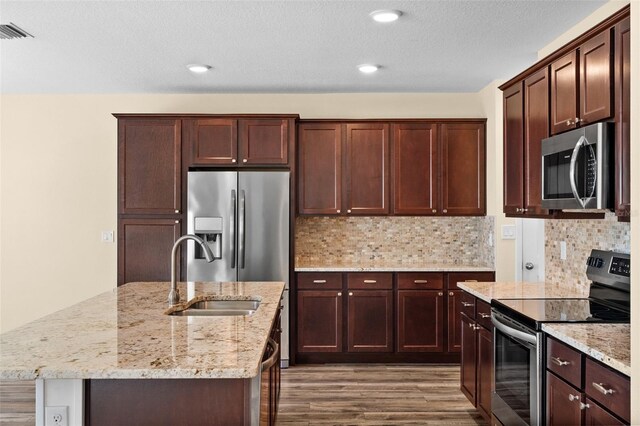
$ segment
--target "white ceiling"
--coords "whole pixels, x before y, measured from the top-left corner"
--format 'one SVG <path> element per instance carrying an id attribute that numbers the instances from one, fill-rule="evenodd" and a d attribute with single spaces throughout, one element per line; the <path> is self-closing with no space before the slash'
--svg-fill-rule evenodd
<path id="1" fill-rule="evenodd" d="M 0 0 L 0 24 L 14 22 L 36 38 L 0 41 L 0 90 L 4 93 L 199 93 L 226 92 L 476 92 L 496 78 L 508 79 L 536 61 L 537 51 L 606 2 L 602 0 L 538 1 L 511 0 L 369 1 L 328 0 L 248 1 L 12 1 Z M 374 23 L 368 15 L 372 10 L 395 8 L 403 12 L 401 19 L 391 24 Z M 193 75 L 184 66 L 195 62 L 210 64 L 214 68 L 205 75 Z M 377 63 L 384 67 L 375 75 L 362 75 L 355 66 L 362 63 Z"/>

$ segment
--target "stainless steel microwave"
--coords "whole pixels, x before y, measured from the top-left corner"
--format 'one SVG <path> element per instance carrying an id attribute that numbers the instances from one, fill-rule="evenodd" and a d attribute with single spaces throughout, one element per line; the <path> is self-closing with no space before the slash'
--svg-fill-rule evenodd
<path id="1" fill-rule="evenodd" d="M 613 123 L 598 123 L 564 133 L 542 140 L 542 207 L 548 209 L 611 209 L 613 205 L 613 154 L 614 130 Z"/>

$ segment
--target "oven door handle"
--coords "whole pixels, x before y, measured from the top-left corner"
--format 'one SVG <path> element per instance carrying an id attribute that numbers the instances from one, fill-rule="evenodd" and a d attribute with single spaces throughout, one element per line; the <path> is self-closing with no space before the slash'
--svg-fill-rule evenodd
<path id="1" fill-rule="evenodd" d="M 491 321 L 495 327 L 506 335 L 530 344 L 532 345 L 536 345 L 537 341 L 535 336 L 513 328 L 508 326 L 501 322 L 494 316 L 492 316 Z"/>
<path id="2" fill-rule="evenodd" d="M 581 136 L 574 148 L 571 156 L 570 163 L 569 177 L 571 189 L 575 199 L 576 199 L 583 209 L 585 206 L 586 202 L 582 200 L 581 196 L 578 192 L 575 180 L 576 170 L 577 157 L 581 148 L 588 143 L 584 136 Z"/>

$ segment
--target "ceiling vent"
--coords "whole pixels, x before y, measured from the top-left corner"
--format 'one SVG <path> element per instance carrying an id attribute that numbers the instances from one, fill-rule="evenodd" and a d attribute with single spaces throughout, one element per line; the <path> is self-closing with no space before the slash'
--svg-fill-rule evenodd
<path id="1" fill-rule="evenodd" d="M 30 34 L 13 23 L 8 24 L 4 24 L 0 25 L 0 39 L 12 39 L 32 37 L 33 38 L 34 36 Z"/>

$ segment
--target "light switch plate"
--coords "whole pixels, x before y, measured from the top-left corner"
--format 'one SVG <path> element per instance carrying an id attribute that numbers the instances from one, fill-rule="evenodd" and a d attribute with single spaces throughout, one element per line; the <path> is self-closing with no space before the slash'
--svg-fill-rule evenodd
<path id="1" fill-rule="evenodd" d="M 502 239 L 505 240 L 514 240 L 516 237 L 516 226 L 514 225 L 502 225 Z"/>
<path id="2" fill-rule="evenodd" d="M 114 241 L 114 232 L 112 231 L 102 231 L 101 234 L 101 242 L 106 243 L 113 243 Z"/>
<path id="3" fill-rule="evenodd" d="M 561 241 L 560 244 L 560 259 L 562 260 L 566 260 L 567 256 L 567 248 L 566 241 Z"/>

